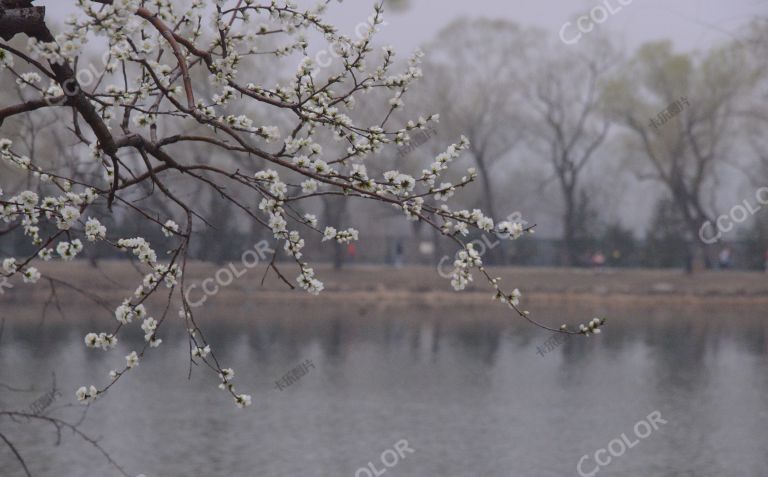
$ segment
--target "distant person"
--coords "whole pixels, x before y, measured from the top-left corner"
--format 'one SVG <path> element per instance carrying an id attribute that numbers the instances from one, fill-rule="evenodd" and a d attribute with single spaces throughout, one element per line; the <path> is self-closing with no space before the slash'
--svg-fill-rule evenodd
<path id="1" fill-rule="evenodd" d="M 718 259 L 719 267 L 722 269 L 727 269 L 731 268 L 732 256 L 731 251 L 729 247 L 724 247 L 720 252 Z"/>
<path id="2" fill-rule="evenodd" d="M 768 249 L 766 249 L 764 256 L 764 269 L 767 274 L 768 272 Z"/>
<path id="3" fill-rule="evenodd" d="M 397 239 L 395 249 L 394 266 L 397 268 L 402 268 L 404 260 L 404 248 L 403 244 L 402 239 Z"/>
<path id="4" fill-rule="evenodd" d="M 687 250 L 684 259 L 684 270 L 687 275 L 691 275 L 693 273 L 694 269 L 694 258 L 693 253 L 689 250 Z"/>
<path id="5" fill-rule="evenodd" d="M 354 243 L 349 243 L 347 247 L 347 252 L 348 258 L 350 262 L 355 262 L 355 260 L 357 252 L 357 247 L 355 243 L 353 242 Z"/>
<path id="6" fill-rule="evenodd" d="M 593 267 L 598 269 L 602 268 L 605 264 L 606 262 L 606 258 L 602 251 L 597 251 L 592 255 L 592 259 L 591 259 Z"/>

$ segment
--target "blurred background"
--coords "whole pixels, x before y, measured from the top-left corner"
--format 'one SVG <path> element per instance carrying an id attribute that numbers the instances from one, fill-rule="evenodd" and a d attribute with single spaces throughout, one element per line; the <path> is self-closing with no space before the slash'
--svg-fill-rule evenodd
<path id="1" fill-rule="evenodd" d="M 495 264 L 587 267 L 604 264 L 616 267 L 765 269 L 768 258 L 768 189 L 768 150 L 763 133 L 766 122 L 768 27 L 766 2 L 749 0 L 729 2 L 685 1 L 602 2 L 528 2 L 486 1 L 476 4 L 399 0 L 386 3 L 385 21 L 374 41 L 379 45 L 394 44 L 403 62 L 416 48 L 425 51 L 423 80 L 407 94 L 404 118 L 439 113 L 441 123 L 407 148 L 389 148 L 367 166 L 374 174 L 393 169 L 415 174 L 463 133 L 473 142 L 461 165 L 478 169 L 480 185 L 457 193 L 459 205 L 484 209 L 499 221 L 513 214 L 536 226 L 536 235 L 487 254 L 486 261 Z M 343 245 L 330 250 L 316 241 L 308 245 L 309 254 L 324 261 L 393 264 L 400 253 L 408 263 L 436 264 L 453 250 L 428 228 L 402 221 L 397 211 L 330 197 L 308 207 L 326 222 L 356 225 L 365 239 L 348 251 Z M 233 205 L 218 203 L 213 192 L 178 184 L 173 189 L 207 217 L 216 229 L 202 227 L 194 251 L 195 257 L 220 263 L 239 256 L 256 238 L 269 236 Z M 5 124 L 4 131 L 25 136 L 33 149 L 66 148 L 67 138 L 49 126 L 55 118 Z M 371 2 L 331 3 L 327 19 L 354 38 L 356 26 L 367 22 L 373 11 Z M 254 69 L 253 79 L 268 84 L 290 77 L 299 56 L 278 61 L 260 57 L 270 67 Z M 74 10 L 70 2 L 44 2 L 55 24 Z M 387 102 L 373 99 L 359 108 L 356 118 L 379 117 Z M 130 232 L 132 217 L 126 214 L 107 224 L 110 230 Z M 185 153 L 227 162 L 220 153 L 201 146 Z M 3 165 L 0 185 L 6 188 L 23 177 Z M 310 54 L 327 53 L 328 45 L 319 37 L 310 39 Z M 97 40 L 93 43 L 91 65 L 100 68 Z M 279 116 L 265 119 L 286 129 L 291 124 Z M 2 92 L 9 102 L 17 93 L 11 83 Z M 14 244 L 3 242 L 4 253 L 19 254 Z M 167 207 L 159 197 L 152 206 L 163 212 Z M 338 144 L 323 145 L 329 152 Z M 216 240 L 222 232 L 229 240 Z M 248 113 L 258 119 L 260 110 Z M 53 134 L 37 134 L 48 128 Z"/>

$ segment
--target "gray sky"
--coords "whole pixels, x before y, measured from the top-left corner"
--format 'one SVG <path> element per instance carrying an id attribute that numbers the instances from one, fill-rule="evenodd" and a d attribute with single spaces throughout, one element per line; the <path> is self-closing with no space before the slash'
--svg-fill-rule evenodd
<path id="1" fill-rule="evenodd" d="M 725 40 L 751 19 L 759 15 L 768 15 L 768 0 L 631 0 L 630 5 L 624 6 L 615 0 L 410 0 L 410 8 L 399 12 L 389 11 L 386 17 L 389 24 L 382 29 L 377 42 L 391 44 L 404 54 L 429 41 L 442 28 L 458 17 L 484 17 L 508 19 L 522 24 L 541 27 L 557 38 L 563 24 L 576 16 L 587 12 L 592 8 L 605 2 L 619 10 L 599 27 L 615 31 L 625 38 L 629 46 L 635 46 L 645 41 L 662 38 L 671 38 L 680 50 L 691 50 Z M 354 26 L 371 15 L 374 0 L 347 0 L 343 3 L 331 2 L 327 18 L 353 36 Z M 66 12 L 71 11 L 74 0 L 38 0 L 36 4 L 48 6 L 52 17 L 63 18 Z M 299 5 L 308 5 L 308 0 L 298 0 Z"/>
<path id="2" fill-rule="evenodd" d="M 622 8 L 601 25 L 622 35 L 632 47 L 651 39 L 671 38 L 680 49 L 691 50 L 727 39 L 753 18 L 759 15 L 768 15 L 768 0 L 634 0 L 624 7 L 616 0 L 410 0 L 411 7 L 403 12 L 388 12 L 389 25 L 382 29 L 380 41 L 390 43 L 405 52 L 428 41 L 443 27 L 458 17 L 486 17 L 507 19 L 525 25 L 538 26 L 557 38 L 564 23 L 604 2 L 610 3 L 614 10 Z M 348 0 L 340 5 L 332 2 L 329 19 L 337 19 L 336 24 L 352 29 L 357 22 L 366 18 L 374 2 L 370 0 Z"/>

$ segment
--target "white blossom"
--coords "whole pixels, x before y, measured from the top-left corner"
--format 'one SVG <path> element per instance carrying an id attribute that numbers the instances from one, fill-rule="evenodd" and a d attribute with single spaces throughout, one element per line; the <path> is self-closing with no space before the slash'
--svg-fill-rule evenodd
<path id="1" fill-rule="evenodd" d="M 162 229 L 162 233 L 167 237 L 172 237 L 174 234 L 179 232 L 180 228 L 178 224 L 172 220 L 168 219 L 164 224 Z"/>
<path id="2" fill-rule="evenodd" d="M 139 359 L 138 355 L 136 351 L 132 351 L 130 354 L 125 357 L 126 361 L 126 367 L 130 369 L 136 367 L 139 363 Z"/>
<path id="3" fill-rule="evenodd" d="M 102 225 L 98 219 L 91 217 L 86 221 L 85 233 L 88 240 L 92 242 L 98 240 L 103 240 L 106 236 L 106 227 Z"/>
<path id="4" fill-rule="evenodd" d="M 41 274 L 36 267 L 27 267 L 23 272 L 22 276 L 25 283 L 29 283 L 34 284 L 38 282 L 41 277 Z"/>

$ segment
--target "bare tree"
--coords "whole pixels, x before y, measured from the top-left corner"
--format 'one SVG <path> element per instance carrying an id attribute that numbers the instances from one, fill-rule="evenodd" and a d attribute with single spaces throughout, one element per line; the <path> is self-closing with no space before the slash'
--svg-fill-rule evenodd
<path id="1" fill-rule="evenodd" d="M 568 266 L 576 263 L 578 252 L 577 244 L 584 218 L 588 213 L 588 194 L 582 183 L 584 169 L 607 138 L 611 123 L 604 109 L 604 89 L 612 69 L 620 60 L 606 39 L 602 37 L 598 40 L 585 41 L 586 49 L 576 51 L 558 46 L 542 52 L 536 67 L 531 68 L 528 86 L 524 91 L 529 119 L 527 130 L 530 147 L 549 163 L 563 200 L 562 223 L 563 259 Z"/>
<path id="2" fill-rule="evenodd" d="M 745 128 L 749 145 L 756 160 L 759 173 L 755 174 L 753 169 L 754 163 L 746 166 L 745 174 L 755 187 L 763 187 L 768 181 L 768 141 L 765 134 L 765 130 L 768 125 L 768 18 L 754 22 L 746 33 L 743 40 L 736 44 L 747 54 L 748 67 L 753 76 L 755 83 L 754 93 L 755 100 L 743 105 L 744 117 L 743 124 Z"/>
<path id="3" fill-rule="evenodd" d="M 457 21 L 445 28 L 425 49 L 429 59 L 424 70 L 432 79 L 428 87 L 424 88 L 422 100 L 440 112 L 440 130 L 450 135 L 462 131 L 470 141 L 469 151 L 476 164 L 482 185 L 482 207 L 496 217 L 499 184 L 494 183 L 494 165 L 513 150 L 522 138 L 522 124 L 519 92 L 523 83 L 521 76 L 524 66 L 539 38 L 537 32 L 524 29 L 510 22 L 480 19 Z M 476 54 L 481 44 L 485 54 Z"/>
<path id="4" fill-rule="evenodd" d="M 628 150 L 634 152 L 632 158 L 644 157 L 647 161 L 636 163 L 635 170 L 640 178 L 656 181 L 665 188 L 683 220 L 689 244 L 689 254 L 699 262 L 703 259 L 704 245 L 699 236 L 702 226 L 714 217 L 715 202 L 714 187 L 718 171 L 727 161 L 734 148 L 734 139 L 739 133 L 739 119 L 738 100 L 750 84 L 750 75 L 745 73 L 743 53 L 732 45 L 713 50 L 706 57 L 699 59 L 673 52 L 669 42 L 647 44 L 639 50 L 622 83 L 612 92 L 619 116 L 624 124 L 633 134 L 627 141 Z"/>

